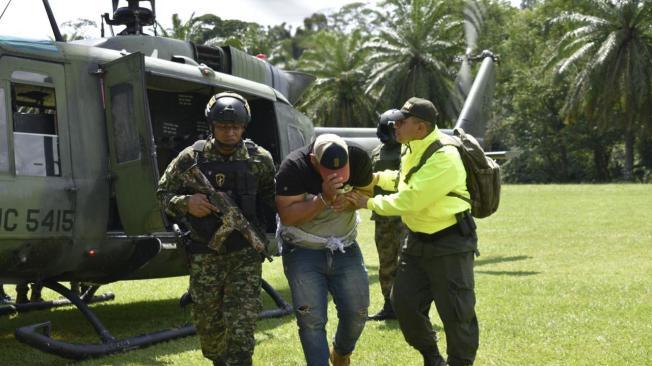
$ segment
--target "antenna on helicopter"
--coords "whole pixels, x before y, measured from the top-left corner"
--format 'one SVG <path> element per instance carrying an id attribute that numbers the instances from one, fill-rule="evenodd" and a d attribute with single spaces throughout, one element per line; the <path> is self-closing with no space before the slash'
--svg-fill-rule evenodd
<path id="1" fill-rule="evenodd" d="M 62 42 L 66 42 L 61 34 L 58 26 L 55 19 L 49 3 L 48 0 L 43 0 L 43 3 L 51 26 L 54 34 L 55 41 Z"/>
<path id="2" fill-rule="evenodd" d="M 155 0 L 127 0 L 128 6 L 126 7 L 118 7 L 119 1 L 121 0 L 112 0 L 113 10 L 113 19 L 111 19 L 108 13 L 103 13 L 103 19 L 111 28 L 111 32 L 113 36 L 113 25 L 123 25 L 127 27 L 117 35 L 143 35 L 143 27 L 147 26 L 151 26 L 155 24 Z M 140 2 L 149 1 L 151 9 L 143 7 L 140 7 Z"/>

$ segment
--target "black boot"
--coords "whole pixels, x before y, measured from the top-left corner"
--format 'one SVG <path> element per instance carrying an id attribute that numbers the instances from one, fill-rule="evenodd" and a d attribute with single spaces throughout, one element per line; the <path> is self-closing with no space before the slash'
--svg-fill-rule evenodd
<path id="1" fill-rule="evenodd" d="M 16 304 L 25 304 L 29 302 L 28 295 L 29 288 L 27 283 L 23 282 L 16 284 Z"/>
<path id="2" fill-rule="evenodd" d="M 437 348 L 435 347 L 436 348 L 425 351 L 420 351 L 423 357 L 424 361 L 424 366 L 446 366 L 446 362 L 442 356 L 440 354 Z"/>
<path id="3" fill-rule="evenodd" d="M 389 299 L 385 299 L 385 302 L 383 308 L 377 313 L 368 317 L 367 319 L 370 320 L 379 321 L 392 319 L 396 319 L 396 316 L 393 310 L 393 308 Z"/>
<path id="4" fill-rule="evenodd" d="M 185 292 L 181 297 L 179 303 L 180 307 L 182 307 L 182 308 L 194 302 L 193 301 L 193 300 L 190 293 L 189 292 Z"/>
<path id="5" fill-rule="evenodd" d="M 40 284 L 33 283 L 31 286 L 31 291 L 30 302 L 42 302 L 44 301 L 42 297 L 42 290 L 43 286 L 39 283 Z"/>

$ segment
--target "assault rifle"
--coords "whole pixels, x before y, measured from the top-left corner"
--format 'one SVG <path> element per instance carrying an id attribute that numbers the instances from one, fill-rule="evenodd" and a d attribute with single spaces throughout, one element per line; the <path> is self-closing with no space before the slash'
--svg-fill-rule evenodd
<path id="1" fill-rule="evenodd" d="M 244 215 L 241 210 L 229 195 L 224 192 L 216 191 L 210 182 L 197 166 L 193 165 L 186 172 L 190 178 L 190 184 L 191 188 L 206 195 L 210 203 L 219 209 L 220 213 L 218 215 L 222 223 L 218 230 L 214 233 L 207 246 L 213 250 L 218 251 L 229 235 L 235 230 L 239 231 L 257 252 L 262 253 L 270 262 L 273 258 L 266 252 L 267 244 L 267 240 L 265 234 L 260 232 Z"/>

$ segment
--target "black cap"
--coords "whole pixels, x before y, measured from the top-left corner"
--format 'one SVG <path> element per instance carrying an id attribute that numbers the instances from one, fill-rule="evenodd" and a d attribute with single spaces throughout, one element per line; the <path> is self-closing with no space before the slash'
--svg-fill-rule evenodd
<path id="1" fill-rule="evenodd" d="M 344 140 L 341 137 L 334 134 L 322 134 L 317 137 L 312 148 L 314 154 L 319 163 L 319 169 L 320 173 L 324 179 L 334 173 L 340 176 L 345 183 L 349 179 L 350 171 L 348 157 L 348 146 Z"/>
<path id="2" fill-rule="evenodd" d="M 406 117 L 413 116 L 436 125 L 438 114 L 439 114 L 436 108 L 433 103 L 428 100 L 421 98 L 413 97 L 407 100 L 400 110 Z"/>

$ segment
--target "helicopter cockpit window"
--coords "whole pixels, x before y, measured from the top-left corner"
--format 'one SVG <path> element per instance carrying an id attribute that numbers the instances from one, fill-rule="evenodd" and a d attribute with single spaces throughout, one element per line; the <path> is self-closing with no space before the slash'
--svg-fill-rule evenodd
<path id="1" fill-rule="evenodd" d="M 113 131 L 116 153 L 116 159 L 118 163 L 122 163 L 140 159 L 140 147 L 138 135 L 135 122 L 135 115 L 133 101 L 133 88 L 131 84 L 126 83 L 122 83 L 111 87 L 111 112 L 113 123 Z"/>
<path id="2" fill-rule="evenodd" d="M 7 118 L 5 100 L 5 92 L 4 88 L 0 88 L 0 172 L 5 172 L 9 170 L 9 155 L 8 153 Z"/>
<path id="3" fill-rule="evenodd" d="M 16 175 L 41 176 L 60 176 L 61 172 L 59 155 L 56 100 L 54 88 L 17 83 L 12 83 L 11 86 L 15 160 Z"/>

